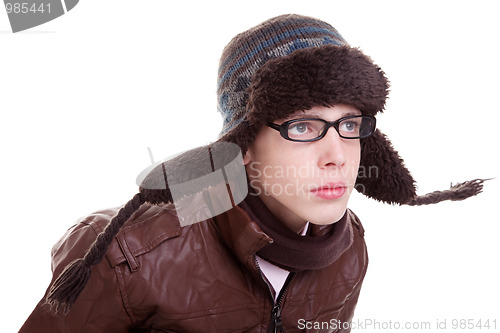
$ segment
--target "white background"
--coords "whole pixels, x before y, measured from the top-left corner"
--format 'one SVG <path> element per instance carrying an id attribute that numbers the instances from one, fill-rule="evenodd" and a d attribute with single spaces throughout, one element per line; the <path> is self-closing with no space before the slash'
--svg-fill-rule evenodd
<path id="1" fill-rule="evenodd" d="M 351 45 L 359 47 L 384 69 L 393 86 L 385 114 L 378 117 L 379 128 L 388 135 L 418 182 L 420 194 L 448 188 L 449 184 L 476 178 L 499 177 L 498 150 L 500 57 L 498 7 L 493 1 L 183 1 L 103 1 L 82 0 L 72 11 L 56 20 L 21 33 L 12 34 L 6 13 L 0 9 L 0 47 L 1 243 L 1 300 L 2 332 L 16 332 L 42 296 L 50 280 L 50 248 L 79 217 L 99 209 L 123 204 L 136 193 L 135 176 L 150 163 L 147 147 L 151 147 L 156 160 L 215 140 L 222 122 L 216 111 L 216 80 L 218 61 L 223 47 L 234 35 L 271 17 L 285 13 L 298 13 L 320 18 L 334 25 Z M 389 321 L 417 323 L 448 319 L 446 332 L 458 332 L 451 329 L 451 319 L 496 320 L 500 332 L 499 244 L 499 219 L 498 215 L 499 183 L 498 178 L 487 183 L 481 195 L 463 202 L 449 202 L 426 207 L 399 207 L 379 203 L 357 194 L 353 195 L 350 206 L 363 220 L 371 260 L 354 320 L 372 319 L 386 325 Z M 355 331 L 375 331 L 373 327 Z"/>

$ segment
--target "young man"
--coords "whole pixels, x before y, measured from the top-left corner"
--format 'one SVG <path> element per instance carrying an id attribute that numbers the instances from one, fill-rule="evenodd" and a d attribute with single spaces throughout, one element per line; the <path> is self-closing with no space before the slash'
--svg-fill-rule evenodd
<path id="1" fill-rule="evenodd" d="M 83 219 L 70 229 L 53 250 L 54 282 L 19 332 L 290 332 L 303 331 L 348 332 L 367 267 L 368 260 L 361 222 L 346 206 L 353 188 L 375 199 L 385 202 L 414 205 L 432 203 L 447 199 L 462 199 L 481 192 L 482 180 L 461 184 L 448 191 L 417 198 L 412 177 L 384 135 L 375 130 L 375 114 L 384 108 L 388 87 L 384 73 L 357 49 L 351 48 L 333 27 L 317 19 L 295 15 L 284 15 L 269 20 L 235 37 L 225 49 L 220 62 L 218 88 L 219 110 L 225 119 L 219 142 L 237 143 L 245 166 L 249 192 L 243 201 L 234 199 L 237 192 L 226 168 L 221 173 L 233 207 L 200 221 L 185 223 L 180 213 L 183 206 L 193 201 L 186 197 L 176 202 L 173 187 L 194 180 L 187 173 L 188 165 L 201 165 L 200 156 L 208 152 L 212 170 L 220 169 L 213 157 L 221 146 L 214 145 L 182 155 L 157 167 L 144 178 L 138 194 L 122 208 L 97 212 Z M 210 183 L 205 189 L 210 198 L 219 184 Z M 178 183 L 167 177 L 169 172 L 177 173 Z M 377 169 L 375 174 L 357 172 L 369 168 Z"/>

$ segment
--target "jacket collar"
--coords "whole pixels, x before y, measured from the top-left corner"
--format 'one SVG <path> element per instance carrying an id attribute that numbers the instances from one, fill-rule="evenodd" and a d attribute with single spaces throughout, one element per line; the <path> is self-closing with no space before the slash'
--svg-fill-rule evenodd
<path id="1" fill-rule="evenodd" d="M 255 254 L 256 252 L 266 245 L 273 242 L 273 239 L 264 233 L 260 228 L 248 215 L 242 208 L 236 206 L 228 211 L 213 218 L 213 219 L 219 230 L 226 244 L 243 264 L 252 271 L 256 271 Z"/>

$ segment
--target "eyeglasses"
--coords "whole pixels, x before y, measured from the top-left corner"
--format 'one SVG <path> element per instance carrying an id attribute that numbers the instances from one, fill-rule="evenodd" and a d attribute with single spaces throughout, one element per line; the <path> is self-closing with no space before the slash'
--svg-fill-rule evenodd
<path id="1" fill-rule="evenodd" d="M 348 139 L 357 139 L 366 138 L 374 133 L 376 125 L 376 117 L 360 115 L 361 116 L 351 116 L 339 119 L 333 122 L 329 122 L 325 120 L 316 118 L 309 118 L 289 120 L 284 122 L 280 125 L 273 123 L 269 123 L 266 125 L 278 131 L 279 131 L 282 137 L 287 140 L 298 142 L 308 142 L 320 140 L 325 136 L 330 127 L 334 127 L 341 138 Z"/>

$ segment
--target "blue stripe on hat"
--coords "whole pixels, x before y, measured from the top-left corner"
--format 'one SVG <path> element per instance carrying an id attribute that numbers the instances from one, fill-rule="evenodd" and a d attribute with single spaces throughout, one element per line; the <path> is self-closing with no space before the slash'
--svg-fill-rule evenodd
<path id="1" fill-rule="evenodd" d="M 217 85 L 217 90 L 223 84 L 225 80 L 229 77 L 238 69 L 251 59 L 255 55 L 262 51 L 266 48 L 271 46 L 277 43 L 286 38 L 292 37 L 293 36 L 320 32 L 328 34 L 340 39 L 340 40 L 344 40 L 339 34 L 332 31 L 328 29 L 313 27 L 303 27 L 289 31 L 286 31 L 279 34 L 277 36 L 267 40 L 259 44 L 253 49 L 238 60 L 238 62 L 229 69 L 223 76 L 219 81 Z M 292 51 L 299 49 L 310 47 L 311 45 L 304 41 L 301 45 L 297 44 L 296 48 Z M 337 45 L 343 45 L 338 41 L 330 39 L 330 43 Z"/>
<path id="2" fill-rule="evenodd" d="M 327 23 L 313 18 L 307 17 L 299 17 L 301 18 L 296 18 L 291 21 L 277 22 L 273 22 L 273 24 L 255 32 L 254 38 L 262 40 L 266 38 L 267 36 L 275 34 L 278 30 L 285 30 L 293 27 L 293 25 L 297 26 L 306 26 L 311 24 L 319 28 L 323 27 L 324 28 L 331 31 L 337 31 L 332 26 Z M 237 50 L 227 57 L 225 61 L 219 65 L 218 74 L 220 74 L 229 62 L 232 62 L 234 58 L 237 58 L 241 53 L 247 49 L 248 44 L 244 44 L 237 49 Z M 344 41 L 344 39 L 339 33 L 337 37 Z"/>
<path id="3" fill-rule="evenodd" d="M 238 125 L 244 121 L 246 117 L 246 114 L 244 115 L 233 122 L 226 127 L 227 126 L 224 126 L 219 134 L 219 138 L 226 134 L 234 127 Z M 224 121 L 225 125 L 227 125 L 228 121 L 227 123 L 225 119 Z"/>

